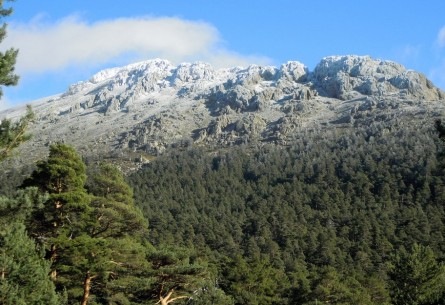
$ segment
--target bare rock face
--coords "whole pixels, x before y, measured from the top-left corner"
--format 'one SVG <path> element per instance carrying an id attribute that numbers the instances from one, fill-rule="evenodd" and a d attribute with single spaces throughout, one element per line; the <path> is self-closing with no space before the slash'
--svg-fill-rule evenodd
<path id="1" fill-rule="evenodd" d="M 280 66 L 281 67 L 279 72 L 280 74 L 280 78 L 283 78 L 293 82 L 298 82 L 305 81 L 306 78 L 309 73 L 308 68 L 303 64 L 299 62 L 295 61 L 290 61 Z"/>
<path id="2" fill-rule="evenodd" d="M 312 75 L 314 79 L 327 96 L 346 100 L 354 95 L 355 92 L 365 95 L 384 96 L 395 94 L 402 96 L 407 96 L 429 100 L 438 100 L 444 98 L 443 93 L 421 74 L 413 71 L 407 70 L 401 65 L 393 62 L 377 60 L 373 59 L 368 56 L 333 56 L 324 58 L 316 67 Z"/>
<path id="3" fill-rule="evenodd" d="M 171 78 L 172 83 L 178 86 L 184 83 L 190 83 L 194 82 L 198 80 L 213 81 L 215 78 L 216 71 L 210 64 L 198 62 L 196 63 L 182 63 L 175 69 L 173 71 Z"/>
<path id="4" fill-rule="evenodd" d="M 322 59 L 313 72 L 299 62 L 288 62 L 278 67 L 253 65 L 247 68 L 237 67 L 226 69 L 217 69 L 206 63 L 185 63 L 175 66 L 165 60 L 155 59 L 119 68 L 108 69 L 95 74 L 90 80 L 72 85 L 64 94 L 34 102 L 33 107 L 38 119 L 32 127 L 33 140 L 23 145 L 21 155 L 24 160 L 39 159 L 47 153 L 47 144 L 62 141 L 72 144 L 84 155 L 105 156 L 113 155 L 121 157 L 130 154 L 143 154 L 156 155 L 169 150 L 194 145 L 204 145 L 214 147 L 273 142 L 279 145 L 288 145 L 297 135 L 325 128 L 352 128 L 382 122 L 389 124 L 406 118 L 414 125 L 442 114 L 445 109 L 445 94 L 419 73 L 407 70 L 401 64 L 373 59 L 368 56 L 333 56 Z M 1 112 L 0 117 L 19 118 L 24 112 L 24 107 Z"/>
<path id="5" fill-rule="evenodd" d="M 282 65 L 280 69 L 273 67 L 262 67 L 254 65 L 245 69 L 231 70 L 236 73 L 232 75 L 220 86 L 216 86 L 210 89 L 209 93 L 204 93 L 210 107 L 214 113 L 220 114 L 227 110 L 227 107 L 236 112 L 243 112 L 263 110 L 267 109 L 271 105 L 280 100 L 296 98 L 304 99 L 317 94 L 312 92 L 310 88 L 304 85 L 309 73 L 307 67 L 298 62 L 289 62 Z"/>

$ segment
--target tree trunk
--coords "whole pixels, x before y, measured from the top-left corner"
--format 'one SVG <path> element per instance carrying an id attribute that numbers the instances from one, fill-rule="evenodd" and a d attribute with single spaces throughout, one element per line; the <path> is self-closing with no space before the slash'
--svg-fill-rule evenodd
<path id="1" fill-rule="evenodd" d="M 94 277 L 92 277 L 89 271 L 88 271 L 85 278 L 83 288 L 84 292 L 83 295 L 81 305 L 87 305 L 88 300 L 90 293 L 91 286 L 91 282 Z"/>
<path id="2" fill-rule="evenodd" d="M 50 256 L 50 260 L 53 265 L 55 261 L 57 256 L 56 247 L 57 246 L 53 244 L 51 245 Z M 57 270 L 55 269 L 54 268 L 51 272 L 50 276 L 53 281 L 55 281 L 57 278 Z"/>
<path id="3" fill-rule="evenodd" d="M 55 281 L 57 278 L 57 269 L 56 271 L 55 269 L 51 271 L 50 276 L 51 280 Z"/>

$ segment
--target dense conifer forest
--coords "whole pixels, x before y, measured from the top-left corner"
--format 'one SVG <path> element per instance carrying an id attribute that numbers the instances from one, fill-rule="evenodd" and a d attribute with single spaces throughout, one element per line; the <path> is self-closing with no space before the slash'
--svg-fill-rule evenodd
<path id="1" fill-rule="evenodd" d="M 134 190 L 136 203 L 140 206 L 149 223 L 149 241 L 156 247 L 178 245 L 196 250 L 211 265 L 219 287 L 234 300 L 235 304 L 314 304 L 319 303 L 342 304 L 444 304 L 445 283 L 443 262 L 445 257 L 444 164 L 440 153 L 442 145 L 438 139 L 432 122 L 430 126 L 415 130 L 402 126 L 388 128 L 381 124 L 374 124 L 368 128 L 342 129 L 302 134 L 288 147 L 269 145 L 233 148 L 225 151 L 198 149 L 162 156 L 129 179 Z"/>
<path id="2" fill-rule="evenodd" d="M 228 148 L 194 147 L 161 155 L 138 171 L 125 178 L 119 169 L 109 164 L 84 160 L 71 146 L 56 143 L 50 147 L 48 158 L 39 162 L 30 172 L 13 170 L 1 176 L 0 216 L 0 304 L 228 304 L 235 305 L 294 304 L 445 304 L 445 210 L 445 163 L 442 126 L 432 122 L 420 128 L 404 125 L 371 124 L 365 128 L 321 129 L 298 134 L 288 146 L 260 143 Z"/>

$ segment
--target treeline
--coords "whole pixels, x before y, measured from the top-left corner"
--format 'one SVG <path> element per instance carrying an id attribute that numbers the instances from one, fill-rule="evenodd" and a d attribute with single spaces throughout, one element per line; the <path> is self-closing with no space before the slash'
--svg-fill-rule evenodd
<path id="1" fill-rule="evenodd" d="M 220 287 L 239 304 L 314 304 L 319 303 L 342 304 L 445 304 L 445 276 L 443 264 L 445 256 L 445 187 L 444 163 L 438 153 L 440 145 L 431 125 L 417 131 L 402 126 L 389 129 L 382 124 L 375 124 L 365 129 L 348 129 L 302 134 L 287 148 L 269 145 L 208 152 L 202 148 L 163 156 L 132 176 L 129 181 L 135 192 L 135 200 L 149 221 L 149 240 L 156 247 L 178 245 L 198 250 L 213 267 Z"/>

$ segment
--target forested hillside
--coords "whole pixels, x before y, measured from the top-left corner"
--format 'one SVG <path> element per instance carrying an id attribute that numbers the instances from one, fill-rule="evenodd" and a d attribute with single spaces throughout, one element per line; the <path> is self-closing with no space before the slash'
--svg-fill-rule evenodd
<path id="1" fill-rule="evenodd" d="M 223 149 L 197 147 L 162 155 L 128 178 L 128 185 L 117 168 L 110 165 L 84 162 L 73 148 L 64 144 L 51 145 L 48 159 L 40 161 L 24 181 L 16 170 L 2 176 L 0 206 L 2 228 L 0 238 L 1 304 L 234 304 L 238 305 L 287 304 L 445 304 L 445 209 L 445 160 L 439 135 L 432 122 L 414 130 L 409 124 L 390 126 L 376 122 L 365 128 L 319 129 L 297 135 L 287 147 L 257 142 L 250 145 Z"/>
<path id="2" fill-rule="evenodd" d="M 220 288 L 233 297 L 235 304 L 313 304 L 319 303 L 342 304 L 444 304 L 445 276 L 442 262 L 445 257 L 445 187 L 444 158 L 440 155 L 441 147 L 432 123 L 414 131 L 407 125 L 389 127 L 378 123 L 365 128 L 310 132 L 298 136 L 292 144 L 285 148 L 272 145 L 234 148 L 224 151 L 197 149 L 162 156 L 131 177 L 130 183 L 134 189 L 136 202 L 142 209 L 149 222 L 149 240 L 156 247 L 179 245 L 197 250 L 214 266 Z"/>

